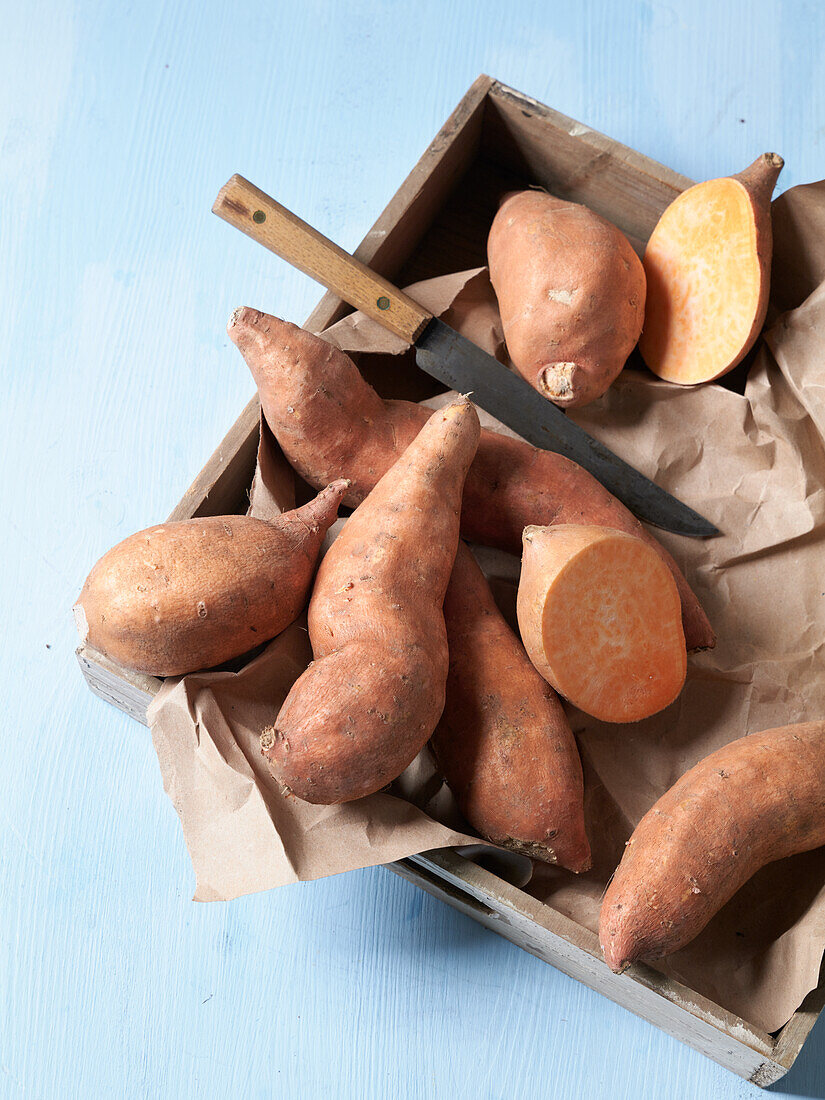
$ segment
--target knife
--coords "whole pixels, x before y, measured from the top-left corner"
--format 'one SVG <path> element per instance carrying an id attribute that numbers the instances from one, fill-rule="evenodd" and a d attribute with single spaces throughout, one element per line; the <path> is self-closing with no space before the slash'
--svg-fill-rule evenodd
<path id="1" fill-rule="evenodd" d="M 570 420 L 563 411 L 543 397 L 525 381 L 381 277 L 238 174 L 223 186 L 212 208 L 213 212 L 329 289 L 339 297 L 415 347 L 416 360 L 420 368 L 454 391 L 471 394 L 474 402 L 534 445 L 557 452 L 584 467 L 639 518 L 674 533 L 701 538 L 721 534 L 715 526 L 630 466 Z"/>

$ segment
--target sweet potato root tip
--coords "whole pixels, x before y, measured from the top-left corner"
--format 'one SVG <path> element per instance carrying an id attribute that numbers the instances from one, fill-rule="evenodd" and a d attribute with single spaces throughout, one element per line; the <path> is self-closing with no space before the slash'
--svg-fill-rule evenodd
<path id="1" fill-rule="evenodd" d="M 646 718 L 672 703 L 683 687 L 686 674 L 686 653 L 678 593 L 671 574 L 653 550 L 634 537 L 602 527 L 559 526 L 526 529 L 517 607 L 519 624 L 526 649 L 537 670 L 558 692 L 586 713 L 607 722 L 632 722 Z"/>
<path id="2" fill-rule="evenodd" d="M 444 711 L 430 742 L 440 767 L 466 819 L 484 838 L 538 860 L 558 864 L 576 872 L 587 870 L 592 862 L 583 817 L 583 779 L 577 746 L 559 701 L 532 666 L 525 651 L 496 606 L 490 587 L 469 549 L 461 543 L 443 605 L 450 657 Z"/>
<path id="3" fill-rule="evenodd" d="M 302 800 L 318 804 L 342 803 L 377 792 L 401 773 L 427 742 L 443 709 L 448 660 L 443 601 L 458 544 L 462 487 L 477 446 L 480 428 L 475 408 L 463 397 L 432 415 L 410 445 L 351 516 L 321 564 L 310 603 L 308 621 L 314 661 L 292 687 L 277 718 L 272 740 L 262 747 L 274 776 Z"/>
<path id="4" fill-rule="evenodd" d="M 742 183 L 751 195 L 754 202 L 760 206 L 770 202 L 780 173 L 784 165 L 784 160 L 778 153 L 765 153 L 760 156 L 747 168 L 736 176 L 732 177 Z"/>
<path id="5" fill-rule="evenodd" d="M 265 418 L 291 465 L 316 488 L 343 474 L 353 481 L 343 503 L 357 506 L 415 437 L 429 416 L 427 408 L 405 401 L 383 401 L 362 377 L 351 358 L 318 337 L 284 321 L 245 307 L 239 313 L 228 334 L 243 354 L 257 384 Z M 654 548 L 673 574 L 681 596 L 686 643 L 689 650 L 712 648 L 716 641 L 712 627 L 674 560 L 636 518 L 587 472 L 563 456 L 490 431 L 482 431 L 477 454 L 465 482 L 461 520 L 462 534 L 471 541 L 521 554 L 522 531 L 527 524 L 584 523 L 604 525 L 633 534 Z"/>
<path id="6" fill-rule="evenodd" d="M 216 665 L 242 654 L 281 632 L 303 610 L 324 535 L 335 519 L 349 482 L 338 478 L 308 503 L 267 523 L 247 516 L 207 517 L 158 525 L 129 537 L 107 553 L 92 569 L 79 598 L 74 612 L 81 638 L 125 667 L 157 676 L 179 675 Z"/>
<path id="7" fill-rule="evenodd" d="M 543 396 L 564 407 L 582 406 L 602 395 L 619 373 L 640 335 L 644 315 L 645 272 L 630 243 L 617 227 L 584 206 L 566 202 L 538 189 L 507 194 L 500 205 L 488 237 L 488 258 L 491 282 L 497 295 L 507 347 L 514 366 Z"/>
<path id="8" fill-rule="evenodd" d="M 638 346 L 650 370 L 665 380 L 689 386 L 717 379 L 735 367 L 752 347 L 764 322 L 768 301 L 772 247 L 770 200 L 783 160 L 771 152 L 760 157 L 740 175 L 707 181 L 687 189 L 664 211 L 647 244 L 644 260 L 648 291 L 643 332 Z"/>
<path id="9" fill-rule="evenodd" d="M 553 401 L 558 404 L 570 403 L 574 398 L 578 388 L 578 377 L 582 370 L 575 362 L 555 362 L 544 367 L 539 371 L 537 388 Z"/>
<path id="10" fill-rule="evenodd" d="M 724 746 L 687 771 L 652 807 L 637 826 L 604 896 L 598 933 L 607 964 L 618 973 L 635 961 L 653 961 L 676 951 L 694 939 L 735 892 L 765 864 L 825 845 L 825 722 L 813 722 L 754 733 Z"/>

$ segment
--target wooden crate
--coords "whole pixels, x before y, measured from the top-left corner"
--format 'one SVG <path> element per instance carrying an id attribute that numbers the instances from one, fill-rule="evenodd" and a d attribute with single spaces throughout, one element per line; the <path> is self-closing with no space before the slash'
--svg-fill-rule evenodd
<path id="1" fill-rule="evenodd" d="M 536 182 L 561 197 L 586 204 L 620 226 L 640 253 L 662 211 L 691 181 L 484 75 L 476 80 L 358 248 L 355 256 L 399 285 L 484 264 L 486 235 L 502 191 Z M 390 869 L 535 955 L 620 1004 L 755 1084 L 766 1086 L 786 1074 L 825 1003 L 825 977 L 781 1031 L 770 1035 L 643 964 L 617 977 L 604 965 L 596 936 L 515 887 L 448 849 L 392 863 Z M 172 513 L 170 519 L 244 512 L 256 458 L 259 406 L 256 398 L 247 406 Z M 142 722 L 161 681 L 124 670 L 86 645 L 77 649 L 81 669 L 92 691 Z M 318 332 L 351 311 L 336 296 L 327 293 L 306 321 L 304 327 Z"/>

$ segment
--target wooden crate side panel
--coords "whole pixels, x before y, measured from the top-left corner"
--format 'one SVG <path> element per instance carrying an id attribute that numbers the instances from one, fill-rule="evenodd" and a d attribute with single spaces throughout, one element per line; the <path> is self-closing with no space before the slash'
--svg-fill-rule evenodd
<path id="1" fill-rule="evenodd" d="M 470 164 L 399 274 L 399 283 L 403 285 L 454 272 L 487 265 L 487 232 L 496 214 L 501 196 L 508 191 L 521 189 L 529 185 L 530 178 L 516 173 L 480 154 Z"/>
<path id="2" fill-rule="evenodd" d="M 162 681 L 157 678 L 130 671 L 116 664 L 103 654 L 88 645 L 82 645 L 75 651 L 81 671 L 90 689 L 103 700 L 116 706 L 143 724 L 148 725 L 146 714 L 148 707 L 160 688 Z"/>
<path id="3" fill-rule="evenodd" d="M 558 913 L 449 850 L 409 858 L 398 872 L 511 942 L 600 993 L 746 1079 L 763 1087 L 781 1078 L 788 1068 L 776 1061 L 772 1036 L 753 1029 L 743 1020 L 648 967 L 636 966 L 621 976 L 613 974 L 601 959 L 596 936 Z M 458 905 L 453 892 L 459 886 L 465 895 Z M 438 892 L 438 877 L 448 886 L 442 894 Z M 475 902 L 485 907 L 478 911 L 472 909 Z M 425 871 L 426 878 L 418 877 L 419 868 Z"/>
<path id="4" fill-rule="evenodd" d="M 808 994 L 800 1007 L 776 1036 L 774 1057 L 786 1070 L 791 1067 L 819 1016 L 825 1009 L 825 958 L 821 967 L 818 986 Z"/>
<path id="5" fill-rule="evenodd" d="M 533 179 L 561 198 L 584 204 L 618 225 L 640 252 L 662 212 L 692 181 L 612 139 L 497 82 L 490 91 L 488 116 L 482 148 L 484 154 Z"/>

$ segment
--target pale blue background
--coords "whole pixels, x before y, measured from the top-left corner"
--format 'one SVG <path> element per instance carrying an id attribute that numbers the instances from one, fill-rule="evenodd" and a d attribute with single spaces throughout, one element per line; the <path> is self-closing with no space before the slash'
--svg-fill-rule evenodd
<path id="1" fill-rule="evenodd" d="M 354 247 L 475 76 L 482 70 L 697 179 L 738 170 L 763 150 L 780 150 L 787 160 L 781 187 L 825 176 L 825 5 L 812 2 L 707 3 L 383 2 L 36 2 L 4 1 L 0 53 L 0 340 L 2 371 L 2 687 L 0 951 L 0 1095 L 12 1097 L 204 1097 L 687 1098 L 751 1097 L 756 1089 L 379 868 L 224 904 L 192 904 L 193 874 L 146 730 L 90 695 L 75 667 L 70 606 L 91 564 L 111 543 L 166 515 L 252 392 L 250 377 L 223 330 L 230 309 L 246 302 L 301 321 L 320 290 L 209 214 L 216 190 L 233 171 L 245 173 L 347 247 Z M 825 1096 L 825 1026 L 819 1026 L 782 1090 L 796 1095 Z"/>

